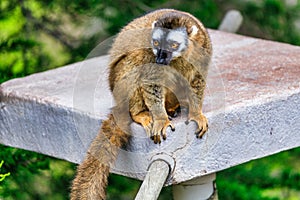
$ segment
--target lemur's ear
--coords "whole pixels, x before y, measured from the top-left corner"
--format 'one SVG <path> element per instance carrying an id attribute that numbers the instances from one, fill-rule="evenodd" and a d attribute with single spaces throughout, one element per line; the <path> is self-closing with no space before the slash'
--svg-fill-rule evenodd
<path id="1" fill-rule="evenodd" d="M 198 29 L 196 25 L 194 25 L 188 30 L 188 34 L 191 36 L 193 36 L 197 34 L 199 29 Z"/>
<path id="2" fill-rule="evenodd" d="M 155 28 L 157 21 L 154 21 L 152 24 L 152 29 Z"/>

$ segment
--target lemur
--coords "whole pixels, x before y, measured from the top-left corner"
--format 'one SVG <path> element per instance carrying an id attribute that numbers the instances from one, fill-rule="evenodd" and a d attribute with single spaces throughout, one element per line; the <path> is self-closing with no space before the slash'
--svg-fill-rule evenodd
<path id="1" fill-rule="evenodd" d="M 206 29 L 201 22 L 189 13 L 171 9 L 160 9 L 135 19 L 122 29 L 116 38 L 110 51 L 109 76 L 109 85 L 114 97 L 116 105 L 107 119 L 103 121 L 100 131 L 91 144 L 84 160 L 78 167 L 76 176 L 73 182 L 71 194 L 71 200 L 106 199 L 105 189 L 107 185 L 110 166 L 114 164 L 118 153 L 118 149 L 126 145 L 130 136 L 130 125 L 132 121 L 141 124 L 150 138 L 156 143 L 161 143 L 161 138 L 166 139 L 167 128 L 176 129 L 169 118 L 177 114 L 178 109 L 182 106 L 188 106 L 188 121 L 195 121 L 197 125 L 196 136 L 200 139 L 208 129 L 208 122 L 202 111 L 202 106 L 207 75 L 212 53 L 211 41 Z"/>

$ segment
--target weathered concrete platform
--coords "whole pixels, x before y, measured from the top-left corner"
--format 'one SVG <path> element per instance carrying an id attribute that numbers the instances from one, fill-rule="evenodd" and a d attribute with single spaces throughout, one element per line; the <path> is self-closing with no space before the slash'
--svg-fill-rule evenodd
<path id="1" fill-rule="evenodd" d="M 132 127 L 136 134 L 126 149 L 122 149 L 113 172 L 135 178 L 143 179 L 150 161 L 160 156 L 166 158 L 173 167 L 173 171 L 167 184 L 178 183 L 207 174 L 212 173 L 255 159 L 296 147 L 300 145 L 300 47 L 274 42 L 257 39 L 211 30 L 210 32 L 213 43 L 214 51 L 213 63 L 209 73 L 207 92 L 205 100 L 205 113 L 209 120 L 210 129 L 203 139 L 197 139 L 193 133 L 195 129 L 195 124 L 191 122 L 188 126 L 184 124 L 185 118 L 180 116 L 175 120 L 176 132 L 169 132 L 167 140 L 158 145 L 154 144 L 148 139 L 140 126 L 133 123 Z M 31 150 L 77 163 L 81 161 L 90 142 L 97 133 L 102 119 L 109 113 L 113 103 L 106 80 L 108 58 L 106 56 L 89 59 L 85 61 L 42 73 L 32 75 L 24 78 L 11 80 L 1 85 L 0 92 L 0 143 L 10 146 Z"/>

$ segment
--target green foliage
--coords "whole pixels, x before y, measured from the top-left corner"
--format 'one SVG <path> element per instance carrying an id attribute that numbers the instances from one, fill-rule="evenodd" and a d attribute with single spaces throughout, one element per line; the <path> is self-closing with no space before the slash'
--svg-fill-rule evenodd
<path id="1" fill-rule="evenodd" d="M 299 177 L 300 179 L 299 165 L 300 147 L 292 150 L 254 161 L 228 169 L 218 173 L 217 178 L 217 187 L 219 192 L 219 196 L 226 200 L 235 199 L 251 200 L 258 199 L 272 200 L 281 199 L 288 200 L 299 199 L 300 193 L 300 184 Z"/>
<path id="2" fill-rule="evenodd" d="M 226 1 L 216 0 L 189 1 L 179 0 L 164 1 L 134 0 L 123 1 L 81 0 L 66 1 L 54 0 L 11 0 L 9 1 L 0 1 L 0 83 L 13 78 L 19 77 L 57 67 L 84 59 L 99 42 L 108 36 L 115 34 L 125 25 L 134 18 L 152 10 L 160 8 L 173 8 L 189 12 L 197 17 L 208 27 L 217 28 L 222 18 L 227 10 L 233 8 L 240 10 L 245 18 L 239 33 L 246 35 L 275 40 L 300 45 L 300 11 L 300 2 L 296 1 L 296 5 L 290 5 L 285 0 L 244 1 L 230 0 Z M 220 199 L 262 199 L 269 200 L 282 199 L 293 200 L 300 196 L 300 174 L 297 170 L 300 166 L 299 160 L 300 148 L 292 150 L 251 162 L 218 173 L 217 183 Z M 0 145 L 0 160 L 5 160 L 5 164 L 0 166 L 2 173 L 11 175 L 1 182 L 0 191 L 0 198 L 8 199 L 68 199 L 69 187 L 75 171 L 75 165 L 70 163 L 39 154 Z M 108 199 L 133 199 L 139 187 L 140 182 L 120 176 L 112 175 L 109 180 Z M 163 189 L 159 199 L 172 199 L 171 186 Z M 98 20 L 96 24 L 91 23 L 94 19 Z"/>
<path id="3" fill-rule="evenodd" d="M 0 174 L 0 182 L 4 180 L 6 177 L 10 175 L 10 172 L 4 174 Z M 3 159 L 0 163 L 0 170 L 4 162 Z"/>
<path id="4" fill-rule="evenodd" d="M 121 176 L 117 175 L 111 174 L 109 178 L 107 191 L 108 191 L 107 199 L 110 200 L 117 200 L 130 199 L 134 199 L 136 193 L 139 188 L 140 184 L 140 181 L 135 180 Z"/>
<path id="5" fill-rule="evenodd" d="M 0 145 L 0 157 L 5 157 L 5 165 L 2 166 L 1 170 L 10 171 L 10 176 L 1 183 L 0 192 L 0 196 L 7 200 L 24 199 L 24 200 L 39 199 L 68 199 L 70 182 L 74 175 L 75 166 L 73 164 L 48 157 L 44 155 L 19 149 L 7 147 Z"/>
<path id="6" fill-rule="evenodd" d="M 98 8 L 102 7 L 101 8 L 98 16 L 108 21 L 107 31 L 111 34 L 115 34 L 119 32 L 120 28 L 124 26 L 128 23 L 134 18 L 142 15 L 155 9 L 168 8 L 172 8 L 181 10 L 186 11 L 191 13 L 200 19 L 209 27 L 216 28 L 219 23 L 221 18 L 217 4 L 212 0 L 202 0 L 200 5 L 198 1 L 191 1 L 187 2 L 182 0 L 176 1 L 165 1 L 167 0 L 159 1 L 158 0 L 154 1 L 144 0 L 140 1 L 136 0 L 126 1 L 116 1 L 110 0 L 98 5 Z"/>
<path id="7" fill-rule="evenodd" d="M 21 1 L 14 0 L 10 1 L 0 1 L 0 25 L 1 29 L 0 36 L 0 79 L 6 79 L 9 77 L 23 76 L 29 74 L 46 70 L 83 59 L 88 54 L 87 47 L 83 53 L 81 47 L 88 43 L 90 51 L 95 44 L 95 40 L 99 35 L 86 36 L 81 32 L 83 25 L 86 21 L 81 19 L 86 17 L 76 13 L 78 9 L 82 9 L 79 4 L 72 3 L 64 1 L 55 1 L 49 0 L 45 1 L 31 0 Z M 77 31 L 67 30 L 71 28 Z"/>
<path id="8" fill-rule="evenodd" d="M 300 7 L 300 3 L 293 6 L 287 5 L 287 1 L 279 0 L 266 0 L 264 1 L 250 1 L 247 3 L 241 5 L 243 15 L 245 18 L 244 26 L 242 28 L 241 33 L 247 35 L 263 38 L 289 43 L 297 45 L 300 45 L 300 33 L 299 27 L 297 28 L 296 24 L 300 22 L 300 12 L 299 14 Z"/>

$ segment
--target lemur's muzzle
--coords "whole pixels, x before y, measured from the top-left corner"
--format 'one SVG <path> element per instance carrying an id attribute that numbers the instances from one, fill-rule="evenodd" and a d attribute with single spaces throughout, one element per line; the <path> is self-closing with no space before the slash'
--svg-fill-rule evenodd
<path id="1" fill-rule="evenodd" d="M 161 64 L 168 65 L 170 62 L 172 58 L 172 52 L 165 50 L 159 49 L 157 53 L 156 62 L 157 64 Z"/>

